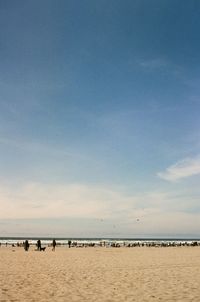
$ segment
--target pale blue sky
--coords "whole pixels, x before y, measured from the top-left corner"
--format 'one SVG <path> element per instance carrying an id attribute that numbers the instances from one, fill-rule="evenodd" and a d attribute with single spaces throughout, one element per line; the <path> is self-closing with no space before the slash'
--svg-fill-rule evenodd
<path id="1" fill-rule="evenodd" d="M 197 236 L 200 229 L 200 190 L 198 185 L 200 178 L 200 87 L 200 41 L 199 37 L 200 23 L 200 1 L 172 0 L 154 0 L 72 1 L 31 0 L 10 1 L 0 0 L 0 222 L 0 235 L 25 235 L 29 233 L 37 235 L 78 236 L 80 228 L 83 236 L 148 236 L 156 235 L 165 236 L 178 235 Z"/>

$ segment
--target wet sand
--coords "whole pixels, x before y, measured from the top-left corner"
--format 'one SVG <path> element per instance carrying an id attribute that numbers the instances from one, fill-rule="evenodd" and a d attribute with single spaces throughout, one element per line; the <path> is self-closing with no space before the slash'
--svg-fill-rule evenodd
<path id="1" fill-rule="evenodd" d="M 41 301 L 111 301 L 188 301 L 199 301 L 200 293 L 200 247 L 182 247 L 156 248 L 152 247 L 118 248 L 74 248 L 60 247 L 56 248 L 56 252 L 52 252 L 50 247 L 44 252 L 34 251 L 33 246 L 27 253 L 22 248 L 0 247 L 0 301 Z"/>

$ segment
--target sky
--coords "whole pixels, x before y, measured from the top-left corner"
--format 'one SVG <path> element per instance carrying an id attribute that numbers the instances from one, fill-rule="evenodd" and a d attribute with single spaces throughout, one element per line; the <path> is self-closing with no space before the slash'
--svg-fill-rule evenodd
<path id="1" fill-rule="evenodd" d="M 98 237 L 189 237 L 200 237 L 200 76 L 200 41 L 199 37 L 200 23 L 200 2 L 196 0 L 108 0 L 41 0 L 0 0 L 0 236 Z"/>

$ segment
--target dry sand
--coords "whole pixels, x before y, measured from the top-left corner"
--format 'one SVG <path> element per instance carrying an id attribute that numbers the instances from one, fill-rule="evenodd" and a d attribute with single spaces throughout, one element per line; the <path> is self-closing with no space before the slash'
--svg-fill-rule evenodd
<path id="1" fill-rule="evenodd" d="M 164 301 L 200 301 L 200 247 L 180 247 L 158 248 L 139 247 L 135 248 L 74 248 L 58 247 L 54 253 L 48 247 L 46 252 L 40 252 L 34 251 L 32 247 L 29 252 L 25 252 L 22 248 L 0 247 L 0 301 L 69 301 Z"/>

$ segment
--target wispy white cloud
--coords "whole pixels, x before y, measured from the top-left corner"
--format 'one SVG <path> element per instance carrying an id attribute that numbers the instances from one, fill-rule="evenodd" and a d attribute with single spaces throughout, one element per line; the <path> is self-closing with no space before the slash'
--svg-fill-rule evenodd
<path id="1" fill-rule="evenodd" d="M 199 156 L 195 158 L 187 158 L 182 160 L 167 168 L 166 171 L 157 173 L 158 176 L 163 179 L 169 181 L 174 182 L 180 180 L 180 179 L 189 177 L 195 175 L 200 174 L 200 156 Z"/>
<path id="2" fill-rule="evenodd" d="M 123 212 L 127 207 L 127 203 L 134 202 L 131 198 L 109 188 L 105 188 L 100 186 L 95 186 L 79 184 L 65 184 L 67 185 L 32 183 L 28 183 L 17 189 L 6 187 L 0 187 L 0 208 L 1 218 L 39 218 L 62 217 L 66 216 L 71 217 L 91 218 L 98 217 L 110 217 L 111 213 L 114 215 L 117 213 Z"/>
<path id="3" fill-rule="evenodd" d="M 145 71 L 149 72 L 154 71 L 162 71 L 166 73 L 169 73 L 176 77 L 182 77 L 183 75 L 183 71 L 181 67 L 176 64 L 172 63 L 171 61 L 164 57 L 155 57 L 153 58 L 141 59 L 137 60 L 138 65 Z"/>
<path id="4" fill-rule="evenodd" d="M 56 146 L 50 143 L 45 143 L 40 141 L 24 139 L 16 139 L 12 138 L 0 137 L 0 145 L 5 145 L 5 146 L 32 153 L 37 153 L 56 156 L 64 158 L 75 158 L 81 160 L 88 160 L 92 161 L 92 158 L 83 154 L 83 153 L 73 149 L 68 148 L 64 145 Z"/>
<path id="5" fill-rule="evenodd" d="M 0 223 L 0 231 L 6 233 L 14 234 L 14 232 L 40 235 L 41 232 L 59 234 L 66 234 L 66 229 L 68 236 L 92 235 L 95 236 L 109 235 L 107 236 L 132 236 L 136 234 L 140 235 L 161 233 L 166 234 L 177 232 L 181 233 L 188 232 L 196 232 L 200 225 L 199 212 L 187 212 L 188 207 L 191 203 L 192 198 L 189 193 L 185 199 L 176 192 L 167 193 L 162 191 L 133 193 L 128 194 L 124 188 L 118 188 L 101 185 L 81 184 L 63 184 L 37 183 L 32 182 L 14 187 L 0 185 L 0 221 L 11 221 L 6 225 Z M 41 221 L 48 221 L 46 227 Z M 194 207 L 197 200 L 193 200 Z M 23 223 L 19 221 L 26 219 Z M 15 226 L 14 222 L 19 225 Z"/>
<path id="6" fill-rule="evenodd" d="M 162 58 L 154 58 L 152 59 L 144 59 L 139 61 L 139 65 L 143 68 L 150 69 L 161 68 L 169 65 L 169 64 L 167 60 Z"/>
<path id="7" fill-rule="evenodd" d="M 108 219 L 116 219 L 120 223 L 132 221 L 139 217 L 145 217 L 149 215 L 155 214 L 161 211 L 162 206 L 168 198 L 167 194 L 162 192 L 146 192 L 135 194 L 128 194 L 121 188 L 109 187 L 102 185 L 80 184 L 50 184 L 30 182 L 20 185 L 16 188 L 8 186 L 0 186 L 0 219 L 17 219 L 54 218 L 61 218 L 63 217 L 87 219 L 101 218 Z"/>

